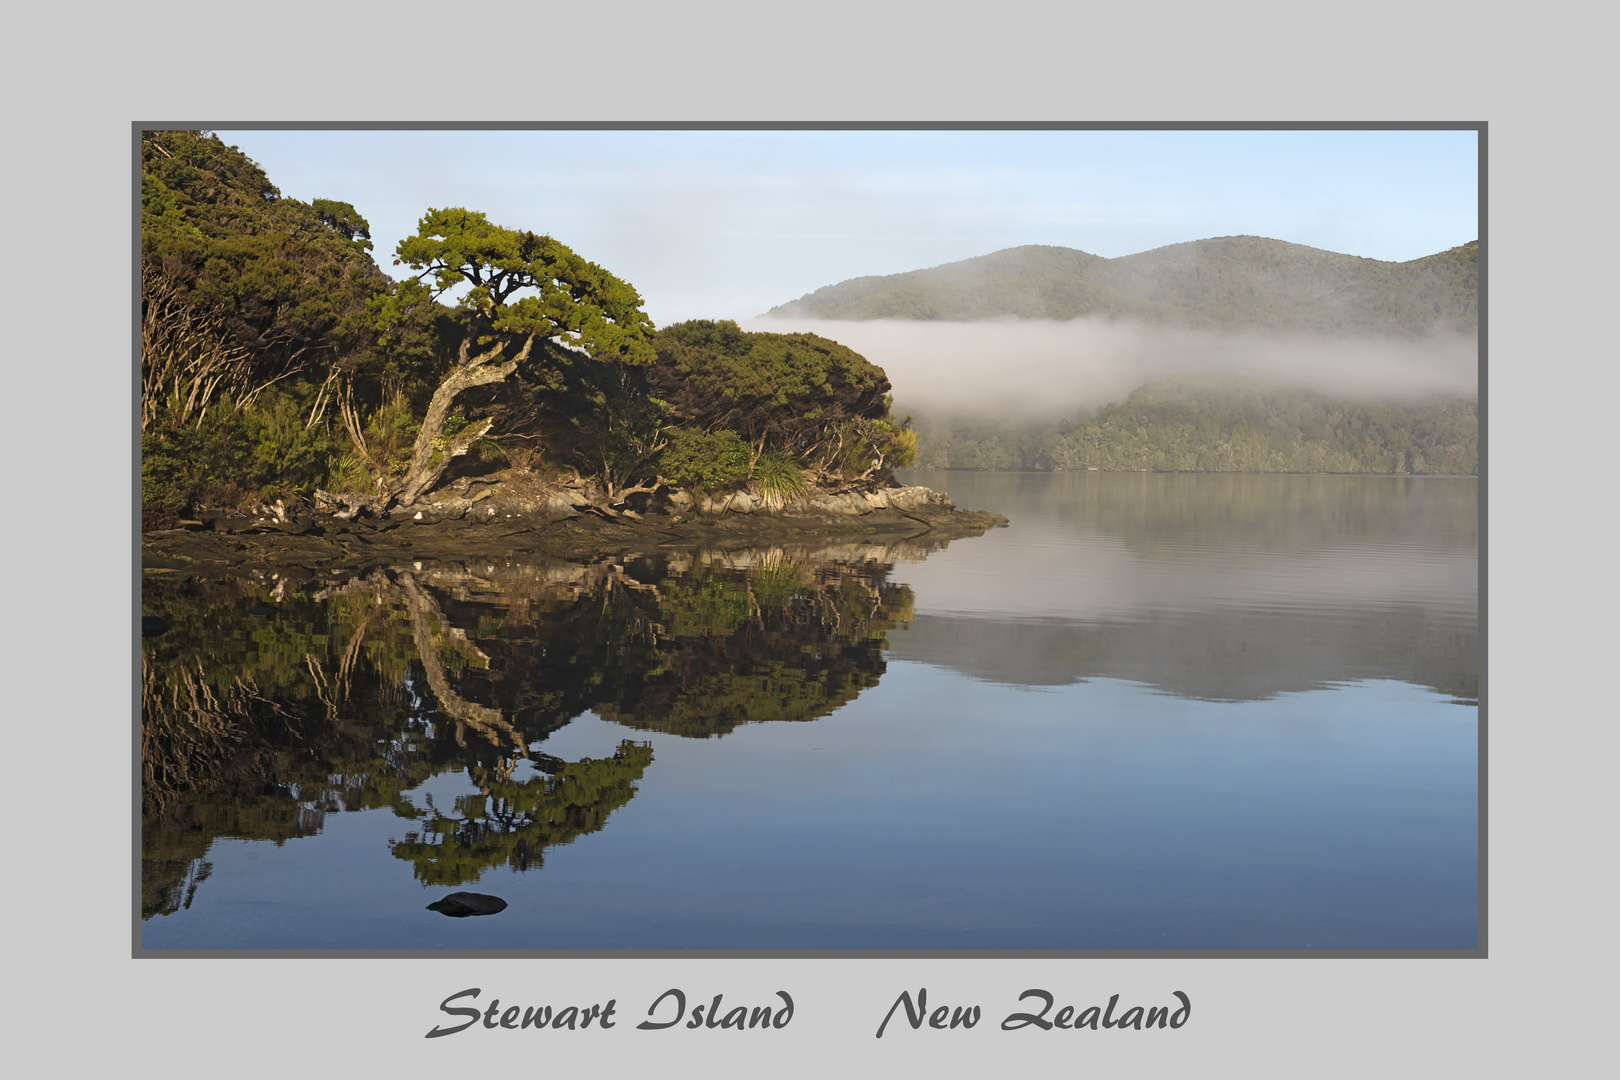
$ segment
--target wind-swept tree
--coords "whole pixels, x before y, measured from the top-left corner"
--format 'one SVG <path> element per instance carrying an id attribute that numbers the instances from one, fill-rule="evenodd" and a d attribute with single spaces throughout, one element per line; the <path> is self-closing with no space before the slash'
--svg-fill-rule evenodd
<path id="1" fill-rule="evenodd" d="M 550 237 L 496 226 L 481 212 L 454 208 L 429 210 L 420 221 L 417 233 L 398 244 L 395 262 L 418 272 L 371 306 L 382 348 L 398 347 L 413 334 L 419 336 L 446 294 L 466 287 L 453 312 L 460 339 L 455 360 L 443 374 L 429 403 L 403 477 L 390 479 L 371 458 L 355 412 L 346 408 L 343 415 L 360 456 L 372 464 L 380 494 L 364 502 L 376 510 L 393 503 L 408 506 L 436 484 L 452 461 L 488 435 L 494 420 L 489 416 L 453 430 L 447 426 L 455 400 L 466 390 L 505 381 L 529 359 L 538 341 L 545 341 L 600 363 L 641 365 L 657 357 L 649 339 L 654 329 L 635 288 Z"/>

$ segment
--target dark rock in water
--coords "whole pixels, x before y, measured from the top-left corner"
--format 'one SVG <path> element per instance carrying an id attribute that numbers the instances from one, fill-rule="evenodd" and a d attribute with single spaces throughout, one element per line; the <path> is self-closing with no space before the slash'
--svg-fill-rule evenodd
<path id="1" fill-rule="evenodd" d="M 143 615 L 141 621 L 141 629 L 142 637 L 149 637 L 161 635 L 172 628 L 172 624 L 160 616 Z"/>
<path id="2" fill-rule="evenodd" d="M 496 914 L 504 910 L 508 905 L 503 899 L 491 895 L 467 892 L 455 892 L 436 902 L 426 906 L 428 910 L 436 911 L 446 916 L 458 918 L 472 916 Z"/>

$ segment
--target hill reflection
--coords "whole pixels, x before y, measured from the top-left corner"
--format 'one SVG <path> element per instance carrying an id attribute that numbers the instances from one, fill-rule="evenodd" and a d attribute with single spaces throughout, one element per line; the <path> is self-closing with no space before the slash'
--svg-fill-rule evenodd
<path id="1" fill-rule="evenodd" d="M 1131 680 L 1180 697 L 1248 702 L 1360 679 L 1390 679 L 1427 686 L 1465 702 L 1477 700 L 1479 676 L 1478 559 L 1478 482 L 1474 478 L 1167 474 L 1010 474 L 932 472 L 908 478 L 949 492 L 957 501 L 1007 515 L 1013 524 L 897 574 L 915 588 L 919 605 L 910 632 L 892 637 L 890 657 L 940 666 L 986 680 L 1024 686 L 1059 686 L 1099 676 Z"/>

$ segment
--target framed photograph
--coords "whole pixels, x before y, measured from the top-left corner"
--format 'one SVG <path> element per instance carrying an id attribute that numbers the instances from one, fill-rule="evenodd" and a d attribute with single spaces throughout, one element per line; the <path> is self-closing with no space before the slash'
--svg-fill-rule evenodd
<path id="1" fill-rule="evenodd" d="M 239 126 L 211 129 L 152 123 L 134 129 L 141 494 L 137 873 L 132 947 L 136 957 L 946 958 L 1481 957 L 1487 949 L 1483 550 L 1486 242 L 1484 124 Z M 635 1003 L 635 1020 L 756 1029 L 792 1020 L 793 997 L 762 989 L 743 1000 L 695 994 Z M 1178 1028 L 1185 1003 L 1165 987 L 1136 998 L 1023 1002 L 1035 1025 Z M 601 1023 L 601 1001 L 546 1005 L 546 1025 Z M 935 1013 L 910 986 L 888 1020 L 915 1029 Z M 445 1003 L 441 1024 L 477 1023 L 489 994 Z M 541 1025 L 538 998 L 513 1023 Z"/>

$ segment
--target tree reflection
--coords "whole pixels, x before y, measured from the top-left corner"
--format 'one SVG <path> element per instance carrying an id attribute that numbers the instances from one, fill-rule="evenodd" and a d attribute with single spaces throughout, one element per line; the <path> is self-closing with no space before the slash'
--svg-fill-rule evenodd
<path id="1" fill-rule="evenodd" d="M 520 871 L 542 866 L 544 849 L 602 829 L 609 814 L 628 802 L 653 755 L 650 745 L 625 740 L 611 758 L 568 762 L 538 754 L 537 762 L 547 773 L 528 780 L 513 780 L 508 772 L 494 771 L 480 778 L 478 794 L 456 797 L 452 815 L 431 807 L 419 830 L 407 833 L 404 840 L 390 845 L 394 856 L 412 863 L 415 877 L 426 885 L 451 886 L 477 880 L 484 870 L 504 864 Z"/>
<path id="2" fill-rule="evenodd" d="M 660 602 L 660 673 L 598 709 L 603 717 L 633 728 L 696 737 L 721 736 L 743 723 L 812 720 L 828 714 L 877 683 L 884 671 L 885 631 L 911 620 L 912 591 L 884 581 L 886 567 L 798 564 L 779 551 L 766 553 L 744 573 L 678 577 L 664 580 Z"/>
<path id="3" fill-rule="evenodd" d="M 816 719 L 840 707 L 882 677 L 884 631 L 911 618 L 911 593 L 886 581 L 888 560 L 820 561 L 810 553 L 773 549 L 606 559 L 585 563 L 378 568 L 321 589 L 247 578 L 146 583 L 145 611 L 163 616 L 173 628 L 142 645 L 142 918 L 184 909 L 209 875 L 208 848 L 218 837 L 283 842 L 319 832 L 328 813 L 385 807 L 412 825 L 390 848 L 426 886 L 463 885 L 498 865 L 526 871 L 543 865 L 545 849 L 602 829 L 613 812 L 628 803 L 654 757 L 649 744 L 625 739 L 610 758 L 564 761 L 537 749 L 549 734 L 588 711 L 636 730 L 715 738 L 744 723 Z M 434 776 L 462 771 L 475 789 L 444 809 L 417 788 Z"/>

